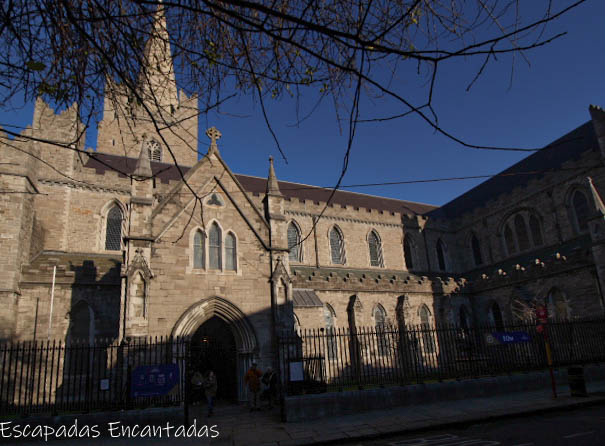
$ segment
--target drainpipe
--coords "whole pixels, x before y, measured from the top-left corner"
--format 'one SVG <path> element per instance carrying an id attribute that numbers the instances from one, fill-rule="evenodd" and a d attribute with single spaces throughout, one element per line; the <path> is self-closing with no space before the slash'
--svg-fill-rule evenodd
<path id="1" fill-rule="evenodd" d="M 317 231 L 318 217 L 313 217 L 312 222 L 313 220 L 313 232 L 314 236 L 315 252 L 316 264 L 316 268 L 319 268 L 320 266 L 318 248 L 318 242 Z"/>
<path id="2" fill-rule="evenodd" d="M 56 279 L 56 264 L 53 269 L 53 275 L 51 291 L 50 309 L 49 312 L 49 320 L 47 336 L 47 340 L 50 340 L 52 323 L 53 308 L 54 302 L 55 281 Z"/>

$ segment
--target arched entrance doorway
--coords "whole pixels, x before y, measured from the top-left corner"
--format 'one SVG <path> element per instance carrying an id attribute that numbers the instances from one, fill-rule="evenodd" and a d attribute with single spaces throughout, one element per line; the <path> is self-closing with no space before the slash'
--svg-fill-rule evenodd
<path id="1" fill-rule="evenodd" d="M 253 327 L 246 315 L 230 301 L 224 298 L 216 296 L 199 301 L 187 309 L 179 319 L 172 330 L 172 336 L 185 337 L 192 340 L 192 346 L 198 350 L 198 361 L 204 372 L 203 362 L 212 363 L 216 373 L 219 390 L 224 396 L 243 401 L 247 400 L 247 395 L 243 380 L 243 376 L 259 353 L 258 341 Z M 221 364 L 224 359 L 228 364 Z M 224 371 L 218 369 L 224 367 Z"/>
<path id="2" fill-rule="evenodd" d="M 238 400 L 237 389 L 237 353 L 235 339 L 229 325 L 217 316 L 213 316 L 201 325 L 196 331 L 191 340 L 191 364 L 194 369 L 203 373 L 211 368 L 217 376 L 217 398 L 234 402 Z"/>

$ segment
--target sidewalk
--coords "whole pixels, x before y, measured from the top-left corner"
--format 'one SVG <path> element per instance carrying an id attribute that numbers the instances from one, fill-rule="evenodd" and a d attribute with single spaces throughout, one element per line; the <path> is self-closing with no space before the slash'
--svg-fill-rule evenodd
<path id="1" fill-rule="evenodd" d="M 451 426 L 517 415 L 584 406 L 592 404 L 605 403 L 605 382 L 588 383 L 589 397 L 570 397 L 568 389 L 560 387 L 558 399 L 553 399 L 549 387 L 543 390 L 519 393 L 494 397 L 434 403 L 332 418 L 305 422 L 287 423 L 278 422 L 278 413 L 257 412 L 251 413 L 240 410 L 222 414 L 208 420 L 204 415 L 197 419 L 200 424 L 217 424 L 220 435 L 219 439 L 210 441 L 210 445 L 251 446 L 261 445 L 273 446 L 308 445 L 374 438 L 391 434 Z"/>
<path id="2" fill-rule="evenodd" d="M 50 443 L 58 446 L 95 445 L 120 446 L 124 445 L 231 446 L 280 446 L 334 444 L 355 440 L 360 441 L 391 435 L 430 429 L 452 427 L 501 418 L 605 403 L 605 381 L 587 383 L 589 397 L 571 397 L 566 385 L 558 387 L 559 397 L 554 400 L 549 387 L 536 391 L 513 393 L 498 396 L 422 404 L 345 416 L 333 417 L 310 421 L 285 423 L 281 422 L 279 408 L 275 408 L 271 411 L 250 412 L 245 406 L 219 405 L 215 408 L 215 416 L 207 419 L 204 407 L 197 406 L 191 407 L 190 424 L 195 420 L 197 428 L 214 426 L 220 435 L 216 438 L 110 438 L 106 436 L 95 440 L 82 438 L 57 440 Z M 45 444 L 43 440 L 31 441 L 0 440 L 0 443 L 15 445 Z M 107 428 L 98 419 L 101 430 L 106 434 Z"/>

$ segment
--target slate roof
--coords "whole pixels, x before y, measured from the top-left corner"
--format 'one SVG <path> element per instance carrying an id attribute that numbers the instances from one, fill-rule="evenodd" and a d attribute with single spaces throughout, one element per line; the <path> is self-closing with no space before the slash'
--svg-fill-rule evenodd
<path id="1" fill-rule="evenodd" d="M 431 205 L 338 190 L 330 203 L 337 205 L 347 205 L 356 208 L 362 208 L 373 209 L 386 212 L 398 212 L 404 214 L 424 214 L 437 208 Z M 98 174 L 103 174 L 108 171 L 115 170 L 122 176 L 132 174 L 136 165 L 136 158 L 130 158 L 122 156 L 92 152 L 89 159 L 84 166 L 88 168 L 94 168 Z M 314 202 L 326 202 L 330 195 L 331 189 L 290 182 L 279 181 L 279 186 L 283 195 L 288 199 L 308 200 Z M 257 195 L 264 195 L 266 191 L 267 178 L 258 177 L 239 174 L 234 174 L 247 192 Z M 153 174 L 162 182 L 178 181 L 182 178 L 176 166 L 152 161 L 151 166 Z M 183 175 L 188 171 L 190 167 L 180 166 Z"/>
<path id="2" fill-rule="evenodd" d="M 296 287 L 293 291 L 293 304 L 295 308 L 304 307 L 323 307 L 323 303 L 312 289 L 296 289 Z"/>
<path id="3" fill-rule="evenodd" d="M 588 121 L 557 140 L 500 173 L 501 176 L 494 176 L 439 208 L 429 212 L 427 216 L 439 218 L 453 218 L 483 205 L 489 200 L 509 191 L 518 186 L 525 186 L 529 181 L 541 177 L 544 173 L 517 175 L 522 172 L 529 172 L 555 170 L 559 168 L 567 161 L 578 159 L 582 153 L 591 150 L 598 150 L 598 144 L 592 121 Z M 508 176 L 506 174 L 518 174 Z"/>

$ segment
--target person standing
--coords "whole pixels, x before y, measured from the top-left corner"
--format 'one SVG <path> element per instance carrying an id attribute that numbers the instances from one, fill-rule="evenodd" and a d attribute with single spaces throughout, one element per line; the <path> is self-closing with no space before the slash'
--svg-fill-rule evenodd
<path id="1" fill-rule="evenodd" d="M 250 407 L 250 411 L 260 410 L 258 406 L 258 399 L 260 388 L 262 373 L 257 367 L 256 362 L 253 362 L 250 368 L 245 375 L 244 381 L 248 388 L 249 401 Z"/>
<path id="2" fill-rule="evenodd" d="M 208 417 L 212 416 L 213 412 L 213 406 L 214 400 L 216 396 L 217 390 L 217 381 L 216 376 L 210 368 L 206 373 L 204 378 L 203 385 L 204 391 L 208 406 Z"/>
<path id="3" fill-rule="evenodd" d="M 192 404 L 197 405 L 201 399 L 202 386 L 203 382 L 203 376 L 199 371 L 195 371 L 195 372 L 192 376 L 191 380 L 192 390 Z"/>
<path id="4" fill-rule="evenodd" d="M 272 409 L 277 390 L 277 376 L 271 367 L 269 367 L 264 374 L 262 378 L 262 382 L 265 387 L 263 392 L 264 396 L 268 403 L 267 408 Z"/>

